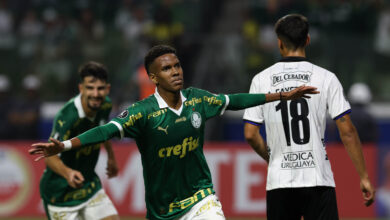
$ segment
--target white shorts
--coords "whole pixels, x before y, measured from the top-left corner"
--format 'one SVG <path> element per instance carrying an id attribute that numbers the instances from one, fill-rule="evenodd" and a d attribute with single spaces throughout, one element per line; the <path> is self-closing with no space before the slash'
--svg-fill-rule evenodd
<path id="1" fill-rule="evenodd" d="M 217 197 L 217 196 L 213 195 L 209 195 L 203 199 L 189 210 L 186 214 L 179 218 L 178 220 L 225 220 L 225 217 L 222 210 L 222 206 L 220 202 Z"/>
<path id="2" fill-rule="evenodd" d="M 55 220 L 59 219 L 62 220 L 78 220 L 101 219 L 110 216 L 115 215 L 119 215 L 113 204 L 103 189 L 101 189 L 91 198 L 87 201 L 77 206 L 67 207 L 63 207 L 48 205 L 48 210 L 50 217 L 50 219 Z"/>

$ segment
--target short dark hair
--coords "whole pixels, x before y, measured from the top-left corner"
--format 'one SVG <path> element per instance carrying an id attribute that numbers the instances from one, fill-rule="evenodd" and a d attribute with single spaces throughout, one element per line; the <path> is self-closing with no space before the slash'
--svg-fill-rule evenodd
<path id="1" fill-rule="evenodd" d="M 81 82 L 83 82 L 85 77 L 89 76 L 93 76 L 93 77 L 105 82 L 107 82 L 108 78 L 108 72 L 106 68 L 103 64 L 94 61 L 90 61 L 80 66 L 78 73 L 79 73 Z"/>
<path id="2" fill-rule="evenodd" d="M 298 14 L 289 14 L 279 19 L 275 25 L 275 31 L 278 37 L 285 45 L 289 49 L 295 50 L 305 46 L 309 30 L 309 24 L 307 19 L 305 16 Z"/>
<path id="3" fill-rule="evenodd" d="M 157 45 L 153 47 L 152 47 L 147 54 L 144 59 L 144 65 L 148 75 L 150 74 L 149 70 L 150 66 L 156 58 L 165 54 L 169 54 L 172 53 L 176 55 L 177 57 L 176 50 L 176 49 L 168 45 Z"/>

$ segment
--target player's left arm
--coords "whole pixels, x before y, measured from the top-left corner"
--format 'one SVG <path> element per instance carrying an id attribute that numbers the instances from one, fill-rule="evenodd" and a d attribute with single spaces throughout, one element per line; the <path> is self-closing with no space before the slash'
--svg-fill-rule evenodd
<path id="1" fill-rule="evenodd" d="M 108 156 L 106 172 L 107 176 L 110 178 L 117 176 L 118 172 L 118 168 L 114 152 L 112 148 L 112 145 L 110 141 L 105 141 L 103 144 L 106 150 Z"/>
<path id="2" fill-rule="evenodd" d="M 229 99 L 229 103 L 226 110 L 238 110 L 264 104 L 270 102 L 281 100 L 291 100 L 303 97 L 306 98 L 310 98 L 309 94 L 318 94 L 319 92 L 316 87 L 308 86 L 301 86 L 291 91 L 287 92 L 273 93 L 266 94 L 258 93 L 257 94 L 251 93 L 250 94 L 246 93 L 234 94 L 228 95 Z"/>
<path id="3" fill-rule="evenodd" d="M 365 201 L 365 205 L 367 206 L 371 205 L 374 201 L 375 194 L 375 190 L 371 183 L 369 179 L 368 174 L 366 169 L 364 156 L 362 150 L 361 143 L 357 131 L 350 118 L 349 114 L 347 114 L 342 117 L 336 120 L 336 124 L 338 128 L 340 136 L 345 148 L 349 155 L 359 175 L 360 179 L 360 186 L 363 193 L 363 197 Z"/>

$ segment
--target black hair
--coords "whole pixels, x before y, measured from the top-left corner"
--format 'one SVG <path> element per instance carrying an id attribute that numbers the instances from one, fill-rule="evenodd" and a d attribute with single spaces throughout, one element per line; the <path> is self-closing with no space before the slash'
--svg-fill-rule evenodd
<path id="1" fill-rule="evenodd" d="M 177 57 L 176 50 L 176 49 L 170 46 L 166 45 L 157 45 L 153 47 L 152 47 L 147 54 L 144 59 L 144 65 L 148 75 L 150 74 L 149 70 L 150 66 L 154 61 L 156 58 L 165 54 L 169 54 L 172 53 L 176 55 Z"/>
<path id="2" fill-rule="evenodd" d="M 93 77 L 105 82 L 107 82 L 108 78 L 108 72 L 105 66 L 104 65 L 97 62 L 91 61 L 88 62 L 80 66 L 78 73 L 79 73 L 81 82 L 83 82 L 85 77 L 89 76 L 93 76 Z"/>
<path id="3" fill-rule="evenodd" d="M 301 48 L 305 46 L 309 30 L 309 24 L 307 19 L 305 16 L 298 14 L 289 14 L 279 19 L 275 25 L 275 31 L 278 37 L 284 44 L 288 49 L 295 50 L 298 48 Z"/>

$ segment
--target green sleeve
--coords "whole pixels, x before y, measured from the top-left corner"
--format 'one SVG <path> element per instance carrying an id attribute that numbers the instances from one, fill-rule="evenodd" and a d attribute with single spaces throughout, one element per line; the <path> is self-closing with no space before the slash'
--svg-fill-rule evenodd
<path id="1" fill-rule="evenodd" d="M 232 94 L 228 95 L 229 99 L 229 103 L 227 107 L 227 110 L 239 110 L 259 105 L 266 103 L 266 99 L 265 94 L 254 94 L 244 93 L 241 93 L 237 94 Z"/>
<path id="2" fill-rule="evenodd" d="M 117 127 L 113 124 L 109 123 L 104 125 L 96 127 L 85 132 L 76 137 L 80 139 L 82 146 L 86 146 L 95 144 L 103 142 L 108 140 L 115 136 L 119 136 L 119 131 Z"/>

